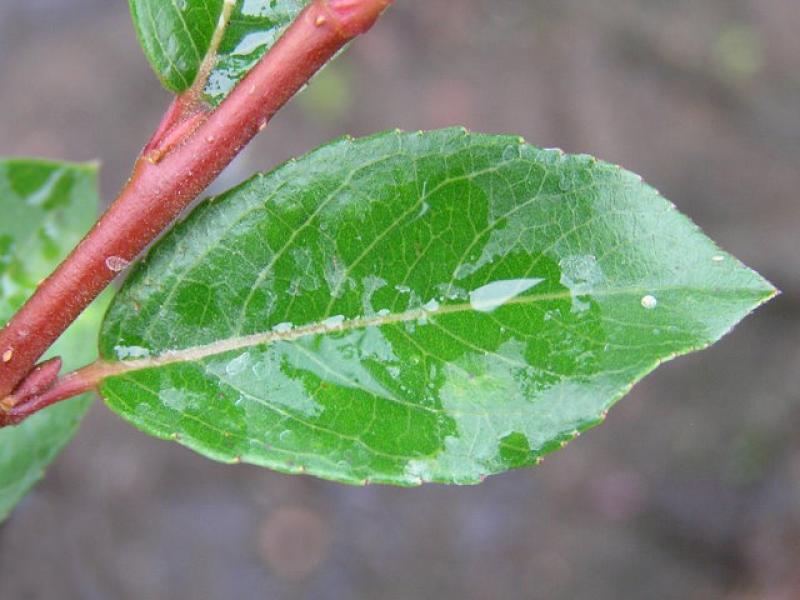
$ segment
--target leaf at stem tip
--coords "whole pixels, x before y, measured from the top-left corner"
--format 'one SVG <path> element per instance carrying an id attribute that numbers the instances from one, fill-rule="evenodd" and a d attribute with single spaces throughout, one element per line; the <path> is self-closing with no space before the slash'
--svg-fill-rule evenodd
<path id="1" fill-rule="evenodd" d="M 33 292 L 39 280 L 48 275 L 77 243 L 96 219 L 98 203 L 96 166 L 53 162 L 29 159 L 0 159 L 0 301 L 0 328 Z M 90 402 L 89 395 L 49 408 L 17 426 L 0 429 L 0 521 L 6 517 L 11 509 L 42 475 L 45 468 L 72 437 Z M 93 360 L 97 353 L 91 341 L 96 334 L 102 315 L 97 303 L 63 335 L 48 356 L 63 355 L 67 368 L 75 368 Z"/>
<path id="2" fill-rule="evenodd" d="M 129 0 L 133 22 L 143 49 L 155 72 L 166 88 L 178 94 L 187 90 L 194 84 L 203 63 L 207 61 L 214 65 L 204 87 L 205 95 L 212 104 L 217 105 L 249 71 L 277 40 L 310 0 L 236 0 L 228 15 L 224 0 Z"/>
<path id="3" fill-rule="evenodd" d="M 267 466 L 285 472 L 304 472 L 347 483 L 476 483 L 491 474 L 531 464 L 604 418 L 606 411 L 640 379 L 663 361 L 710 345 L 775 291 L 764 279 L 721 250 L 671 204 L 633 174 L 589 157 L 533 148 L 517 138 L 445 130 L 426 133 L 386 133 L 362 140 L 342 139 L 202 204 L 166 237 L 135 270 L 110 309 L 101 334 L 101 356 L 110 362 L 130 361 L 101 385 L 109 407 L 149 434 L 175 440 L 213 459 Z"/>

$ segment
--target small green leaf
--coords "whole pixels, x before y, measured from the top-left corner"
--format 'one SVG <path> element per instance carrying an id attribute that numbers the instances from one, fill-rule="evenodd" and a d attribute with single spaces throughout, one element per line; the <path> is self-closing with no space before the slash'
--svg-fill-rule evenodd
<path id="1" fill-rule="evenodd" d="M 112 409 L 148 433 L 177 441 L 213 459 L 245 462 L 352 483 L 369 481 L 405 485 L 423 482 L 475 483 L 487 475 L 530 464 L 604 418 L 605 412 L 641 378 L 663 361 L 709 345 L 775 292 L 764 279 L 718 248 L 668 202 L 631 173 L 588 157 L 536 149 L 515 138 L 446 130 L 428 133 L 389 133 L 358 141 L 340 140 L 205 203 L 169 234 L 134 272 L 108 313 L 101 336 L 101 354 L 117 372 L 103 383 L 102 392 Z"/>
<path id="2" fill-rule="evenodd" d="M 143 49 L 154 70 L 166 88 L 179 94 L 193 85 L 204 61 L 211 60 L 214 65 L 205 87 L 206 96 L 214 105 L 218 104 L 249 71 L 275 42 L 310 0 L 237 0 L 233 3 L 229 0 L 129 0 L 133 21 Z"/>
<path id="3" fill-rule="evenodd" d="M 24 159 L 0 160 L 0 261 L 0 327 L 4 324 L 32 293 L 38 281 L 47 276 L 89 229 L 96 218 L 98 205 L 96 166 L 49 162 Z M 19 426 L 0 429 L 0 521 L 4 519 L 12 508 L 42 475 L 45 468 L 72 437 L 91 400 L 88 395 L 53 407 L 28 419 Z M 49 354 L 64 356 L 66 368 L 74 368 L 92 361 L 97 356 L 94 344 L 89 342 L 97 332 L 102 313 L 96 304 L 63 336 Z"/>

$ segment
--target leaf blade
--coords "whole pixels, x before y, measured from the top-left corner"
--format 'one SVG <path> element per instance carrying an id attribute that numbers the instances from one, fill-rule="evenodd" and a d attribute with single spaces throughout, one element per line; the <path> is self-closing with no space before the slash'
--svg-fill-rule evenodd
<path id="1" fill-rule="evenodd" d="M 0 223 L 0 327 L 8 320 L 34 290 L 38 281 L 49 273 L 80 239 L 96 218 L 98 204 L 96 164 L 82 165 L 30 159 L 0 159 L 0 210 L 6 216 Z M 0 521 L 6 518 L 13 507 L 41 477 L 46 467 L 73 436 L 91 401 L 91 396 L 85 395 L 39 413 L 17 426 L 0 429 Z M 68 369 L 93 361 L 97 354 L 94 347 L 85 343 L 87 338 L 96 334 L 102 314 L 96 303 L 61 338 L 47 356 L 63 355 Z"/>
<path id="2" fill-rule="evenodd" d="M 132 276 L 109 313 L 101 338 L 101 355 L 113 364 L 134 355 L 140 358 L 103 383 L 102 391 L 112 409 L 151 434 L 176 440 L 217 460 L 252 462 L 289 472 L 306 472 L 348 483 L 375 482 L 411 485 L 426 481 L 473 484 L 489 474 L 529 464 L 595 423 L 632 384 L 664 360 L 711 344 L 775 291 L 766 281 L 720 250 L 669 203 L 631 174 L 591 158 L 538 150 L 512 138 L 445 130 L 426 134 L 389 133 L 358 141 L 342 140 L 247 183 L 218 200 L 208 202 L 171 233 Z"/>
<path id="3" fill-rule="evenodd" d="M 225 19 L 226 0 L 129 0 L 132 19 L 142 48 L 156 75 L 168 90 L 178 93 L 188 90 L 195 83 L 204 61 L 211 60 L 214 65 L 203 87 L 207 99 L 214 105 L 218 105 L 276 41 L 310 0 L 239 0 L 234 3 L 229 17 Z M 219 45 L 215 49 L 215 34 L 219 28 Z"/>

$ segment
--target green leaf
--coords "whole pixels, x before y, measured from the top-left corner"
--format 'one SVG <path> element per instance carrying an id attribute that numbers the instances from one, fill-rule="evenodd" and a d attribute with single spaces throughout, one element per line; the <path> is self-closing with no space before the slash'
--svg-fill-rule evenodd
<path id="1" fill-rule="evenodd" d="M 445 130 L 426 134 L 387 133 L 359 141 L 343 139 L 202 204 L 139 265 L 111 307 L 101 333 L 101 354 L 117 372 L 103 382 L 102 391 L 111 408 L 147 433 L 175 440 L 215 460 L 249 463 L 351 483 L 375 482 L 408 485 L 424 482 L 475 483 L 487 475 L 530 464 L 603 419 L 606 411 L 638 380 L 663 361 L 709 345 L 775 292 L 765 280 L 719 249 L 667 201 L 635 175 L 592 158 L 536 149 L 516 139 Z"/>
<path id="2" fill-rule="evenodd" d="M 96 219 L 98 203 L 96 164 L 81 165 L 26 159 L 0 160 L 0 261 L 0 327 L 5 323 L 33 292 L 38 281 L 49 274 L 81 238 Z M 0 522 L 4 519 L 12 508 L 43 474 L 44 470 L 73 435 L 91 400 L 90 395 L 54 406 L 26 420 L 19 426 L 0 429 Z M 96 304 L 60 339 L 49 355 L 63 355 L 67 368 L 74 368 L 93 361 L 97 353 L 93 343 L 87 343 L 97 332 L 102 313 Z"/>
<path id="3" fill-rule="evenodd" d="M 217 105 L 249 71 L 275 42 L 310 0 L 236 0 L 231 10 L 223 0 L 129 0 L 133 21 L 143 49 L 154 70 L 166 88 L 177 93 L 185 91 L 193 85 L 204 61 L 213 61 L 214 67 L 205 86 L 205 93 L 212 104 Z"/>

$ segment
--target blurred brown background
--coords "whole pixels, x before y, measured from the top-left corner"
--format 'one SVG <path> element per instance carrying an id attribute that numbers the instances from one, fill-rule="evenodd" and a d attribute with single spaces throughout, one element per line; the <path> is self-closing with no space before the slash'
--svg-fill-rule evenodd
<path id="1" fill-rule="evenodd" d="M 729 250 L 773 280 L 785 293 L 711 350 L 669 364 L 638 386 L 611 414 L 607 423 L 544 461 L 542 467 L 498 476 L 475 488 L 358 489 L 251 468 L 216 465 L 176 445 L 149 439 L 96 404 L 74 442 L 0 530 L 0 599 L 421 598 L 671 598 L 800 599 L 800 76 L 800 1 L 781 0 L 397 0 L 397 6 L 279 117 L 216 186 L 218 190 L 344 133 L 359 135 L 396 127 L 413 130 L 463 124 L 474 130 L 519 133 L 536 145 L 591 153 L 639 172 Z M 124 0 L 1 0 L 0 5 L 0 154 L 103 160 L 103 198 L 113 197 L 168 101 L 137 47 Z"/>

